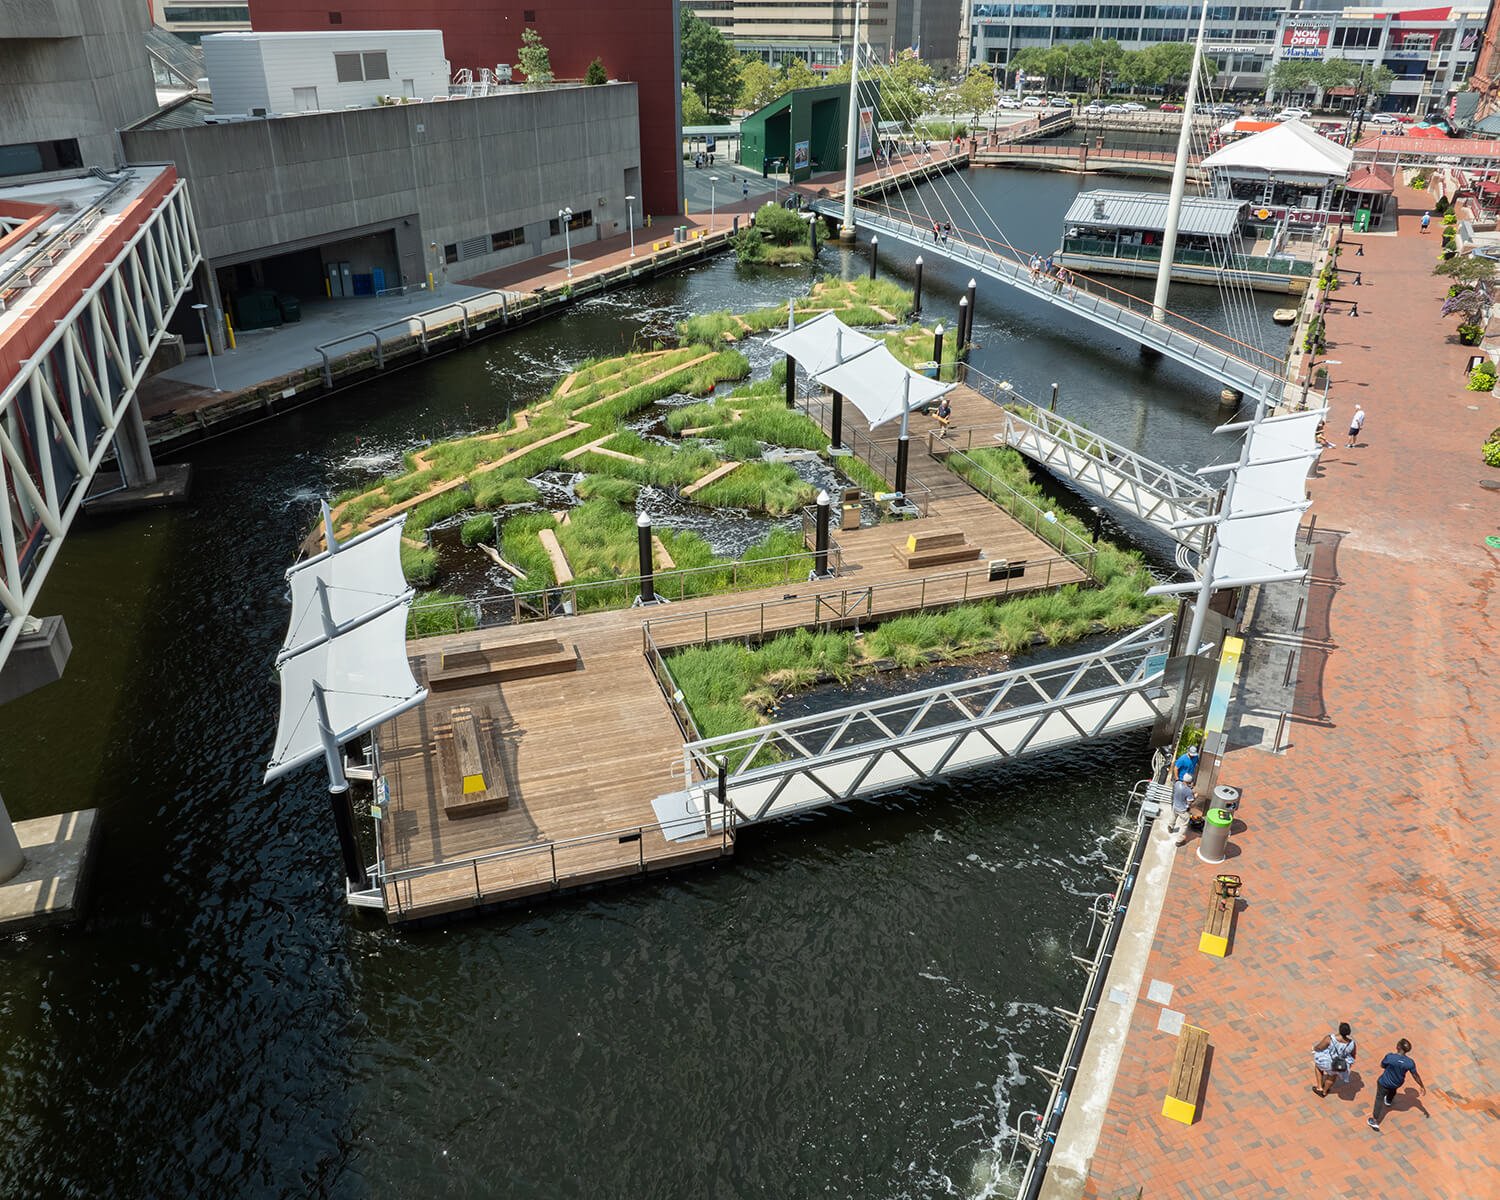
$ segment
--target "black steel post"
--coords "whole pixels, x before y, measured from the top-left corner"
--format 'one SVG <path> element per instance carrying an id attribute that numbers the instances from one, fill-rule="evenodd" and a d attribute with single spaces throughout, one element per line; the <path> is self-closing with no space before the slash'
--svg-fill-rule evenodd
<path id="1" fill-rule="evenodd" d="M 794 358 L 788 354 L 786 358 L 785 402 L 787 409 L 795 409 L 796 391 L 796 363 Z"/>
<path id="2" fill-rule="evenodd" d="M 359 849 L 355 833 L 352 809 L 348 790 L 329 792 L 329 800 L 334 820 L 346 877 L 352 887 L 356 890 L 362 891 L 368 889 L 369 879 Z"/>
<path id="3" fill-rule="evenodd" d="M 812 254 L 816 256 L 818 250 L 817 229 L 817 222 L 816 217 L 814 214 L 809 220 L 809 243 Z"/>
<path id="4" fill-rule="evenodd" d="M 831 448 L 837 449 L 842 447 L 842 396 L 834 391 L 831 395 Z"/>
<path id="5" fill-rule="evenodd" d="M 965 355 L 968 339 L 969 310 L 967 297 L 961 297 L 959 303 L 959 310 L 956 342 L 955 347 L 956 358 L 961 360 Z"/>
<path id="6" fill-rule="evenodd" d="M 1103 511 L 1101 507 L 1097 506 L 1091 506 L 1090 510 L 1092 514 L 1092 540 L 1093 544 L 1097 545 L 1101 532 Z"/>
<path id="7" fill-rule="evenodd" d="M 870 245 L 870 254 L 869 277 L 872 281 L 876 279 L 878 262 L 878 235 L 872 235 Z"/>
<path id="8" fill-rule="evenodd" d="M 1055 412 L 1059 395 L 1059 386 L 1057 382 L 1051 383 L 1051 396 L 1049 406 L 1049 411 Z"/>
<path id="9" fill-rule="evenodd" d="M 828 572 L 829 535 L 831 508 L 831 498 L 827 490 L 821 490 L 817 497 L 817 512 L 815 534 L 815 575 L 820 578 L 827 576 Z"/>
<path id="10" fill-rule="evenodd" d="M 923 273 L 924 266 L 922 257 L 918 256 L 914 263 L 915 270 L 912 311 L 914 314 L 920 312 L 922 304 L 922 295 Z"/>
<path id="11" fill-rule="evenodd" d="M 640 590 L 640 603 L 644 605 L 654 604 L 656 600 L 654 589 L 654 562 L 651 521 L 648 515 L 641 513 L 637 517 L 638 535 Z"/>
<path id="12" fill-rule="evenodd" d="M 721 821 L 727 821 L 727 783 L 728 767 L 727 756 L 720 755 L 715 758 L 716 772 L 716 793 L 719 806 Z"/>
<path id="13" fill-rule="evenodd" d="M 966 349 L 973 341 L 977 302 L 977 278 L 970 278 L 966 289 L 967 311 L 967 324 L 963 344 Z"/>
<path id="14" fill-rule="evenodd" d="M 942 356 L 944 333 L 944 326 L 940 322 L 936 327 L 934 332 L 933 353 L 933 361 L 938 365 L 938 377 L 941 378 Z"/>
<path id="15" fill-rule="evenodd" d="M 894 483 L 896 492 L 904 496 L 906 492 L 907 473 L 909 454 L 909 439 L 906 434 L 902 434 L 898 441 L 896 463 L 896 477 Z"/>

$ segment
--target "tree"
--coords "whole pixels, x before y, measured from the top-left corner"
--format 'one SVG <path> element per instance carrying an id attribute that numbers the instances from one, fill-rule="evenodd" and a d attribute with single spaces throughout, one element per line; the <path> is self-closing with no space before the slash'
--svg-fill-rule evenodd
<path id="1" fill-rule="evenodd" d="M 735 55 L 728 42 L 717 28 L 697 18 L 690 9 L 684 6 L 681 10 L 680 40 L 682 77 L 684 84 L 692 89 L 710 114 L 725 112 L 733 105 L 738 90 L 739 80 Z"/>
<path id="2" fill-rule="evenodd" d="M 781 94 L 791 91 L 818 86 L 819 80 L 805 61 L 800 58 L 794 58 L 786 67 L 782 82 L 782 89 Z"/>
<path id="3" fill-rule="evenodd" d="M 988 110 L 995 104 L 995 88 L 993 79 L 988 68 L 975 66 L 958 85 L 951 89 L 958 105 L 957 111 L 977 114 Z"/>
<path id="4" fill-rule="evenodd" d="M 523 74 L 527 83 L 540 86 L 550 85 L 555 79 L 550 62 L 550 52 L 535 29 L 528 27 L 523 29 L 521 46 L 517 52 L 518 62 L 515 69 Z"/>
<path id="5" fill-rule="evenodd" d="M 1164 86 L 1174 83 L 1185 86 L 1190 75 L 1194 48 L 1190 43 L 1159 43 L 1150 47 L 1144 52 L 1149 62 L 1154 86 Z M 1210 56 L 1204 55 L 1199 79 L 1211 80 L 1218 74 L 1218 65 Z"/>
<path id="6" fill-rule="evenodd" d="M 1107 41 L 1096 37 L 1090 41 L 1073 43 L 1066 48 L 1066 73 L 1086 81 L 1086 91 L 1102 96 L 1106 89 L 1106 81 L 1120 64 L 1123 54 L 1119 43 L 1113 39 Z"/>
<path id="7" fill-rule="evenodd" d="M 1480 283 L 1488 283 L 1496 277 L 1497 263 L 1491 259 L 1470 254 L 1456 257 L 1439 263 L 1434 269 L 1433 274 L 1454 280 L 1457 284 L 1468 287 Z"/>
<path id="8" fill-rule="evenodd" d="M 1281 60 L 1272 70 L 1269 79 L 1269 89 L 1272 94 L 1278 96 L 1298 94 L 1316 89 L 1316 60 L 1296 59 Z"/>
<path id="9" fill-rule="evenodd" d="M 1159 86 L 1162 81 L 1154 69 L 1151 59 L 1146 51 L 1127 51 L 1122 53 L 1121 58 L 1115 69 L 1114 76 L 1117 83 L 1129 86 L 1133 95 L 1139 86 Z"/>
<path id="10" fill-rule="evenodd" d="M 600 57 L 596 57 L 588 66 L 584 82 L 589 85 L 601 85 L 607 83 L 608 75 Z"/>
<path id="11" fill-rule="evenodd" d="M 909 49 L 900 53 L 896 62 L 883 72 L 879 80 L 881 120 L 913 121 L 921 115 L 927 103 L 923 89 L 931 86 L 933 79 L 932 70 Z M 849 82 L 850 70 L 847 62 L 829 74 L 825 82 Z M 861 79 L 868 78 L 862 69 Z"/>
<path id="12" fill-rule="evenodd" d="M 682 122 L 684 126 L 698 126 L 710 124 L 708 112 L 695 92 L 684 88 L 682 95 Z"/>
<path id="13" fill-rule="evenodd" d="M 752 56 L 746 56 L 740 59 L 738 105 L 742 109 L 755 111 L 779 97 L 783 92 L 783 79 L 762 59 Z"/>

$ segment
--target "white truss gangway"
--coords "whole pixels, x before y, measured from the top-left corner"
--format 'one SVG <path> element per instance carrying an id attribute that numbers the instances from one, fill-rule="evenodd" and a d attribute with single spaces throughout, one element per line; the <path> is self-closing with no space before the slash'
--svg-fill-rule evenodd
<path id="1" fill-rule="evenodd" d="M 1094 652 L 951 684 L 947 684 L 686 744 L 684 750 L 685 790 L 658 798 L 655 808 L 683 839 L 721 830 L 726 817 L 736 828 L 1152 725 L 1173 701 L 1162 683 L 1173 619 L 1163 616 Z M 723 762 L 722 808 L 718 775 Z"/>
<path id="2" fill-rule="evenodd" d="M 1001 408 L 1003 427 L 996 440 L 1109 504 L 1119 508 L 1192 550 L 1202 550 L 1206 526 L 1181 527 L 1181 523 L 1212 516 L 1218 492 L 1195 478 L 1167 468 L 1052 412 L 1012 400 Z"/>
<path id="3" fill-rule="evenodd" d="M 1151 302 L 1077 274 L 1067 287 L 1043 274 L 1032 275 L 1027 257 L 1006 242 L 955 226 L 949 236 L 935 240 L 928 215 L 864 201 L 856 208 L 857 226 L 888 239 L 906 242 L 924 254 L 946 258 L 1095 324 L 1188 367 L 1215 382 L 1253 397 L 1265 396 L 1273 403 L 1279 402 L 1285 388 L 1284 365 L 1277 357 L 1169 311 L 1163 321 L 1153 319 Z M 842 218 L 842 201 L 822 199 L 813 202 L 813 210 L 828 219 Z"/>

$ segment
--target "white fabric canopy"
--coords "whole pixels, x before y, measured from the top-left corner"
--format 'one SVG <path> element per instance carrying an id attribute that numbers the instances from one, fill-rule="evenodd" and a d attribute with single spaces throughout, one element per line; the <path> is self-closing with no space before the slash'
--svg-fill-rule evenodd
<path id="1" fill-rule="evenodd" d="M 1317 426 L 1327 412 L 1326 407 L 1265 419 L 1254 425 L 1248 435 L 1250 439 L 1249 461 L 1253 463 L 1300 454 L 1311 454 L 1320 450 L 1316 438 Z"/>
<path id="2" fill-rule="evenodd" d="M 1262 581 L 1270 577 L 1294 574 L 1303 569 L 1296 556 L 1296 537 L 1303 511 L 1308 506 L 1304 503 L 1294 509 L 1273 515 L 1224 520 L 1219 523 L 1216 534 L 1219 544 L 1212 584 L 1220 589 Z"/>
<path id="3" fill-rule="evenodd" d="M 770 344 L 778 350 L 790 356 L 810 375 L 814 376 L 842 362 L 874 349 L 882 343 L 848 327 L 833 312 L 827 312 L 772 338 Z"/>
<path id="4" fill-rule="evenodd" d="M 292 607 L 288 630 L 277 662 L 283 661 L 334 635 L 341 629 L 395 603 L 411 599 L 413 593 L 405 579 L 400 560 L 400 541 L 405 520 L 403 515 L 328 551 L 298 563 L 287 571 Z"/>
<path id="5" fill-rule="evenodd" d="M 1335 143 L 1295 119 L 1282 122 L 1274 127 L 1233 142 L 1203 160 L 1202 166 L 1209 169 L 1258 171 L 1283 175 L 1318 176 L 1341 181 L 1346 177 L 1353 159 L 1353 151 Z"/>
<path id="6" fill-rule="evenodd" d="M 954 387 L 911 371 L 881 344 L 865 353 L 816 374 L 817 382 L 848 399 L 865 416 L 871 428 L 900 417 L 902 413 L 935 401 Z"/>
<path id="7" fill-rule="evenodd" d="M 267 783 L 363 734 L 424 699 L 427 692 L 414 680 L 406 652 L 407 605 L 402 604 L 297 654 L 280 664 L 281 700 L 275 747 L 265 776 Z M 318 698 L 320 688 L 327 711 L 327 726 L 323 726 Z"/>
<path id="8" fill-rule="evenodd" d="M 1258 463 L 1239 468 L 1228 506 L 1228 516 L 1236 517 L 1243 513 L 1261 512 L 1303 503 L 1306 499 L 1306 479 L 1308 470 L 1316 456 L 1285 458 L 1279 461 Z"/>

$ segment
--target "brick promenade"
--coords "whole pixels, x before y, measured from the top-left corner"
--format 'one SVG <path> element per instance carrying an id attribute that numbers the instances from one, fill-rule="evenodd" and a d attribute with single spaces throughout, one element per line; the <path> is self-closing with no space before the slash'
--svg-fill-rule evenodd
<path id="1" fill-rule="evenodd" d="M 1146 977 L 1174 985 L 1170 1007 L 1210 1032 L 1211 1048 L 1200 1119 L 1189 1128 L 1160 1116 L 1177 1039 L 1156 1029 L 1162 1006 L 1145 1001 L 1143 984 L 1085 1195 L 1098 1200 L 1144 1197 L 1421 1197 L 1444 1200 L 1500 1196 L 1500 904 L 1500 822 L 1495 815 L 1500 731 L 1500 552 L 1485 549 L 1485 535 L 1500 533 L 1500 495 L 1477 484 L 1500 475 L 1479 460 L 1479 445 L 1500 420 L 1496 398 L 1464 390 L 1463 365 L 1471 351 L 1452 340 L 1457 318 L 1439 318 L 1443 282 L 1432 275 L 1439 233 L 1418 234 L 1425 193 L 1405 192 L 1398 237 L 1366 237 L 1364 257 L 1344 261 L 1365 271 L 1357 318 L 1329 316 L 1334 443 L 1311 486 L 1320 537 L 1306 636 L 1327 651 L 1304 656 L 1298 693 L 1315 704 L 1320 687 L 1328 723 L 1292 725 L 1284 756 L 1243 748 L 1227 758 L 1219 780 L 1245 789 L 1229 870 L 1243 876 L 1245 901 L 1226 960 L 1196 950 L 1213 868 L 1197 860 L 1192 843 L 1178 851 Z M 1350 1084 L 1323 1099 L 1313 1096 L 1310 1046 L 1341 1019 L 1351 1021 L 1360 1052 Z M 1380 1059 L 1404 1035 L 1430 1089 L 1421 1101 L 1410 1079 L 1378 1133 L 1366 1128 Z M 1355 402 L 1369 411 L 1358 448 L 1342 448 Z"/>

